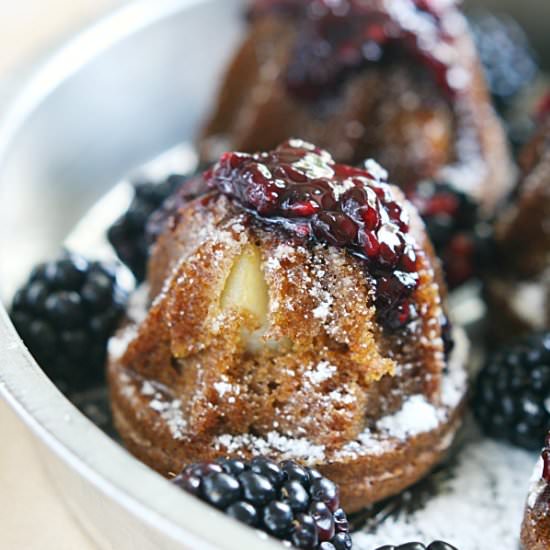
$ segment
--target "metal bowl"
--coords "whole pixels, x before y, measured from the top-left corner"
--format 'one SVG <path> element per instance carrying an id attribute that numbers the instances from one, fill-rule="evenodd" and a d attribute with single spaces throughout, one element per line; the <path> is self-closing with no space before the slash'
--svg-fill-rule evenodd
<path id="1" fill-rule="evenodd" d="M 143 0 L 134 2 L 80 35 L 45 64 L 18 98 L 0 132 L 0 296 L 5 304 L 32 264 L 55 253 L 64 237 L 91 205 L 130 170 L 177 143 L 192 138 L 212 99 L 220 74 L 239 37 L 241 0 Z M 0 307 L 0 391 L 34 432 L 40 455 L 57 489 L 100 547 L 119 549 L 276 549 L 281 547 L 179 491 L 135 459 L 88 420 L 46 378 L 17 335 L 4 309 Z M 522 17 L 536 13 L 532 23 L 535 34 L 542 36 L 539 25 L 550 19 L 550 6 L 535 0 L 522 3 Z M 516 1 L 498 2 L 499 10 L 505 4 L 517 8 Z"/>

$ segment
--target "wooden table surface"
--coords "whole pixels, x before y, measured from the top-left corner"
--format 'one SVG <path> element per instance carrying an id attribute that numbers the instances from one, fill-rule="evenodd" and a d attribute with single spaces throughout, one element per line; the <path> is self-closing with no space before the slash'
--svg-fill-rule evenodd
<path id="1" fill-rule="evenodd" d="M 29 433 L 7 404 L 0 399 L 0 439 L 2 443 L 2 450 L 0 454 L 0 515 L 1 521 L 0 546 L 1 550 L 96 550 L 96 546 L 86 537 L 53 489 L 42 468 L 39 456 Z"/>
<path id="2" fill-rule="evenodd" d="M 84 25 L 113 8 L 124 3 L 124 0 L 4 0 L 2 4 L 2 17 L 0 17 L 0 75 L 9 71 L 16 70 L 21 64 L 34 60 L 36 56 L 53 47 L 80 27 Z"/>
<path id="3" fill-rule="evenodd" d="M 96 550 L 95 546 L 81 530 L 49 483 L 29 433 L 10 408 L 0 398 L 0 440 L 2 444 L 0 454 L 0 550 Z M 2 16 L 0 20 L 0 118 L 29 75 L 36 60 L 45 58 L 61 43 L 74 33 L 111 9 L 123 4 L 126 0 L 5 0 L 2 4 Z"/>

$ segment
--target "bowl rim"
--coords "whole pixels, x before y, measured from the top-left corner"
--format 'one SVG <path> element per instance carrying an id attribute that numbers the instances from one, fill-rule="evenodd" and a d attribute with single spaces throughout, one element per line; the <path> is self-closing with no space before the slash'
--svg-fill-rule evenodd
<path id="1" fill-rule="evenodd" d="M 38 439 L 68 467 L 99 492 L 151 529 L 158 531 L 177 546 L 209 550 L 253 548 L 260 550 L 274 550 L 282 546 L 263 533 L 243 526 L 195 498 L 174 487 L 158 474 L 141 463 L 82 414 L 56 387 L 45 375 L 18 335 L 4 306 L 0 303 L 0 394 Z M 12 143 L 26 122 L 45 99 L 65 80 L 75 74 L 102 53 L 125 39 L 176 13 L 220 0 L 137 0 L 116 10 L 75 36 L 45 61 L 22 89 L 10 107 L 0 126 L 0 171 Z"/>

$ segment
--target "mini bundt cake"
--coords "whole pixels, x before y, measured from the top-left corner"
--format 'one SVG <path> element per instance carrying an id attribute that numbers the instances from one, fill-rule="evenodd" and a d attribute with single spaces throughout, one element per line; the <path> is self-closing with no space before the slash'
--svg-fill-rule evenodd
<path id="1" fill-rule="evenodd" d="M 523 177 L 512 205 L 497 220 L 495 232 L 495 253 L 493 273 L 488 276 L 486 292 L 491 318 L 490 327 L 492 336 L 499 341 L 521 334 L 550 328 L 550 113 L 545 115 L 536 134 L 522 153 L 521 162 Z"/>
<path id="2" fill-rule="evenodd" d="M 537 464 L 533 476 L 526 505 L 525 510 L 521 533 L 521 540 L 524 550 L 548 550 L 550 547 L 550 435 L 548 436 L 541 458 Z"/>
<path id="3" fill-rule="evenodd" d="M 425 475 L 445 454 L 460 423 L 466 384 L 465 364 L 467 344 L 459 329 L 450 329 L 440 268 L 419 216 L 399 189 L 385 182 L 386 172 L 372 160 L 362 169 L 335 163 L 328 152 L 299 140 L 290 140 L 269 153 L 227 153 L 193 185 L 204 190 L 198 198 L 182 189 L 154 221 L 153 232 L 158 235 L 148 265 L 148 297 L 129 308 L 127 321 L 110 343 L 109 382 L 115 424 L 130 452 L 166 476 L 180 471 L 185 464 L 221 457 L 246 457 L 261 454 L 276 460 L 294 459 L 315 467 L 341 486 L 343 504 L 349 512 L 396 493 Z"/>
<path id="4" fill-rule="evenodd" d="M 448 185 L 471 198 L 484 214 L 491 214 L 510 188 L 514 175 L 503 130 L 493 109 L 466 19 L 453 0 L 253 0 L 249 10 L 249 29 L 243 44 L 228 68 L 214 112 L 203 130 L 199 145 L 203 160 L 214 160 L 222 150 L 268 150 L 292 136 L 299 136 L 328 150 L 338 162 L 358 164 L 367 158 L 376 158 L 392 175 L 392 180 L 410 194 L 414 193 L 417 183 L 427 179 Z"/>

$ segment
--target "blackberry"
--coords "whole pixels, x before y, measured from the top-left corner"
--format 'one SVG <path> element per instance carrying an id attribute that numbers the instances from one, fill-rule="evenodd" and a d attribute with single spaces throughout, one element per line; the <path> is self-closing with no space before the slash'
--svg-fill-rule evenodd
<path id="1" fill-rule="evenodd" d="M 80 389 L 102 380 L 108 339 L 115 329 L 123 313 L 127 296 L 117 283 L 114 268 L 98 262 L 91 262 L 75 254 L 67 254 L 60 259 L 36 266 L 26 283 L 14 296 L 10 315 L 15 326 L 30 351 L 49 377 L 65 389 Z"/>
<path id="2" fill-rule="evenodd" d="M 399 545 L 398 546 L 388 545 L 379 548 L 376 550 L 457 550 L 457 548 L 453 546 L 448 543 L 441 541 L 435 541 L 427 546 L 421 543 L 415 542 L 411 542 Z"/>
<path id="3" fill-rule="evenodd" d="M 351 550 L 352 544 L 346 514 L 339 505 L 339 492 L 336 485 L 316 471 L 287 460 L 279 464 L 262 457 L 257 457 L 250 461 L 219 459 L 215 462 L 200 463 L 188 466 L 173 480 L 175 484 L 221 510 L 230 516 L 246 524 L 263 530 L 274 537 L 292 543 L 296 548 L 325 550 Z"/>
<path id="4" fill-rule="evenodd" d="M 498 108 L 502 111 L 506 110 L 511 104 L 514 98 L 529 84 L 535 79 L 538 71 L 537 61 L 526 34 L 516 21 L 509 16 L 486 13 L 482 13 L 470 19 L 470 22 L 474 38 L 485 73 L 489 89 Z"/>
<path id="5" fill-rule="evenodd" d="M 427 231 L 438 255 L 442 259 L 449 286 L 456 287 L 477 275 L 480 267 L 480 262 L 486 258 L 491 235 L 486 232 L 487 225 L 478 223 L 478 208 L 476 203 L 467 195 L 449 184 L 442 182 L 427 181 L 420 183 L 409 197 L 418 209 L 425 223 Z"/>
<path id="6" fill-rule="evenodd" d="M 536 450 L 540 448 L 550 427 L 550 332 L 533 334 L 514 345 L 493 354 L 488 360 L 478 377 L 473 406 L 475 416 L 486 434 L 492 437 L 509 441 L 524 448 Z"/>
<path id="7" fill-rule="evenodd" d="M 166 199 L 188 179 L 184 175 L 171 175 L 161 183 L 141 182 L 134 184 L 134 197 L 128 209 L 108 230 L 108 239 L 120 259 L 132 272 L 138 282 L 144 281 L 146 273 L 146 265 L 149 253 L 149 244 L 146 237 L 146 225 L 151 215 L 160 208 Z"/>
<path id="8" fill-rule="evenodd" d="M 537 106 L 536 113 L 536 117 L 539 121 L 543 121 L 550 116 L 550 91 L 547 91 L 539 101 Z"/>

